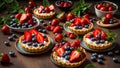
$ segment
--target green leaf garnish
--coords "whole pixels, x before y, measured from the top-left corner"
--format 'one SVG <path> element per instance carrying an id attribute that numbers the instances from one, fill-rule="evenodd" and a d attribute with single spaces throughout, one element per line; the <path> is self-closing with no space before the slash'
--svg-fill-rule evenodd
<path id="1" fill-rule="evenodd" d="M 43 6 L 48 7 L 50 4 L 48 0 L 43 0 Z"/>
<path id="2" fill-rule="evenodd" d="M 117 34 L 115 33 L 111 33 L 108 31 L 106 31 L 107 35 L 107 38 L 109 42 L 113 42 L 114 40 L 117 36 Z"/>
<path id="3" fill-rule="evenodd" d="M 85 3 L 85 1 L 84 0 L 80 0 L 80 1 L 75 3 L 75 7 L 71 12 L 76 16 L 82 16 L 80 15 L 86 13 L 88 8 L 93 4 L 89 3 Z"/>
<path id="4" fill-rule="evenodd" d="M 59 18 L 61 18 L 61 16 L 64 16 L 62 15 L 66 13 L 64 12 L 59 13 L 56 17 Z"/>
<path id="5" fill-rule="evenodd" d="M 87 68 L 94 68 L 96 67 L 92 64 L 88 64 L 84 67 Z"/>

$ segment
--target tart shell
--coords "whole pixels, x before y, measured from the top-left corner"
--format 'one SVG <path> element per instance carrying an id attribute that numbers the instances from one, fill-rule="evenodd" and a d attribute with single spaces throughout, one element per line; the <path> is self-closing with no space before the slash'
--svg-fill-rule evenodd
<path id="1" fill-rule="evenodd" d="M 72 32 L 76 34 L 85 34 L 89 32 L 93 29 L 93 23 L 90 23 L 89 28 L 88 29 L 80 30 L 81 29 L 76 30 L 76 29 L 72 27 L 68 27 L 68 29 Z"/>
<path id="2" fill-rule="evenodd" d="M 47 49 L 50 44 L 50 37 L 47 36 L 48 40 L 48 41 L 44 46 L 38 47 L 26 46 L 27 45 L 22 43 L 22 37 L 23 37 L 22 35 L 19 39 L 19 42 L 18 42 L 23 49 L 27 51 L 32 53 L 36 53 L 41 52 Z"/>
<path id="3" fill-rule="evenodd" d="M 38 13 L 38 9 L 34 9 L 33 13 L 35 17 L 39 18 L 46 19 L 52 18 L 55 14 L 55 12 L 51 13 Z"/>
<path id="4" fill-rule="evenodd" d="M 86 36 L 90 33 L 86 34 L 83 38 L 84 43 L 90 48 L 93 49 L 100 50 L 108 48 L 111 46 L 112 46 L 112 43 L 114 42 L 109 42 L 106 44 L 99 45 L 95 45 L 91 43 L 88 43 L 86 40 Z"/>
<path id="5" fill-rule="evenodd" d="M 72 63 L 68 62 L 63 62 L 59 59 L 57 59 L 57 53 L 54 51 L 52 54 L 53 59 L 56 61 L 59 66 L 64 67 L 71 68 L 80 66 L 86 59 L 86 57 L 84 57 L 81 61 Z M 85 50 L 83 48 L 83 52 L 86 54 Z"/>

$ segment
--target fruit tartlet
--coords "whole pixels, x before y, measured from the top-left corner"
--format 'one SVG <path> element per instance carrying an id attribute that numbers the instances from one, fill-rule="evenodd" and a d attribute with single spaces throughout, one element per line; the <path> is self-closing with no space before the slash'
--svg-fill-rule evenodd
<path id="1" fill-rule="evenodd" d="M 114 18 L 112 14 L 109 13 L 105 15 L 106 16 L 101 19 L 102 20 L 97 21 L 97 24 L 102 27 L 111 27 L 118 26 L 120 23 L 120 21 L 118 19 Z"/>
<path id="2" fill-rule="evenodd" d="M 97 28 L 92 32 L 90 32 L 84 35 L 83 40 L 84 42 L 89 48 L 99 50 L 105 49 L 111 47 L 114 41 L 114 39 L 116 36 L 116 34 L 108 32 L 107 30 L 107 32 L 100 30 L 102 29 Z"/>
<path id="3" fill-rule="evenodd" d="M 33 12 L 35 17 L 39 18 L 46 19 L 52 18 L 55 14 L 55 10 L 54 5 L 50 4 L 52 5 L 50 5 L 46 7 L 42 5 L 39 5 L 41 6 L 35 9 L 34 10 Z"/>
<path id="4" fill-rule="evenodd" d="M 85 18 L 75 17 L 68 27 L 68 29 L 72 32 L 76 34 L 85 34 L 91 31 L 93 27 L 93 22 L 92 24 L 88 18 Z"/>
<path id="5" fill-rule="evenodd" d="M 67 42 L 64 42 L 55 44 L 55 48 L 54 46 L 53 51 L 51 55 L 52 55 L 53 64 L 54 63 L 55 63 L 60 66 L 63 67 L 77 67 L 81 65 L 86 59 L 86 54 L 85 50 L 81 47 L 80 42 L 80 40 L 75 40 L 75 41 L 71 43 Z"/>
<path id="6" fill-rule="evenodd" d="M 19 42 L 18 42 L 23 49 L 29 52 L 35 53 L 39 52 L 43 52 L 44 51 L 49 47 L 50 43 L 50 37 L 48 35 L 41 33 L 36 30 L 33 29 L 28 32 L 27 31 L 23 33 L 25 34 L 19 38 Z"/>

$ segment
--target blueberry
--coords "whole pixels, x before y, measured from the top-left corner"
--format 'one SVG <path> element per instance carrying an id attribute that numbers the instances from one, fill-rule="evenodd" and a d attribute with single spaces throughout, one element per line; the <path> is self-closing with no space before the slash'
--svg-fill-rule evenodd
<path id="1" fill-rule="evenodd" d="M 100 43 L 105 43 L 105 40 L 100 40 Z"/>
<path id="2" fill-rule="evenodd" d="M 42 31 L 43 33 L 47 33 L 47 32 L 44 28 Z"/>
<path id="3" fill-rule="evenodd" d="M 37 42 L 35 37 L 33 37 L 32 40 L 32 42 Z"/>
<path id="4" fill-rule="evenodd" d="M 96 56 L 92 56 L 91 59 L 92 61 L 96 62 Z"/>
<path id="5" fill-rule="evenodd" d="M 29 42 L 27 43 L 29 47 L 30 46 L 32 45 L 32 42 Z"/>
<path id="6" fill-rule="evenodd" d="M 74 19 L 70 20 L 71 23 L 75 22 L 74 21 Z"/>
<path id="7" fill-rule="evenodd" d="M 70 47 L 71 52 L 73 49 L 74 51 L 74 47 Z"/>
<path id="8" fill-rule="evenodd" d="M 56 42 L 55 46 L 59 46 L 58 42 L 57 44 Z"/>
<path id="9" fill-rule="evenodd" d="M 101 42 L 98 40 L 94 43 L 99 44 Z"/>
<path id="10" fill-rule="evenodd" d="M 37 19 L 33 18 L 32 17 L 33 21 L 37 21 L 35 20 Z"/>
<path id="11" fill-rule="evenodd" d="M 10 25 L 11 25 L 15 22 L 13 22 L 11 20 Z"/>
<path id="12" fill-rule="evenodd" d="M 95 38 L 91 38 L 92 41 L 95 41 Z"/>
<path id="13" fill-rule="evenodd" d="M 38 45 L 38 43 L 33 43 L 33 45 L 31 46 L 37 47 Z"/>
<path id="14" fill-rule="evenodd" d="M 15 57 L 15 52 L 11 51 L 10 50 L 9 54 L 11 57 Z"/>
<path id="15" fill-rule="evenodd" d="M 15 23 L 12 24 L 14 28 L 15 27 L 18 25 Z"/>
<path id="16" fill-rule="evenodd" d="M 46 34 L 43 34 L 43 37 L 46 38 L 47 37 Z"/>
<path id="17" fill-rule="evenodd" d="M 11 15 L 10 18 L 14 19 L 16 17 L 13 15 Z"/>
<path id="18" fill-rule="evenodd" d="M 113 56 L 113 52 L 108 52 L 108 56 Z"/>
<path id="19" fill-rule="evenodd" d="M 114 52 L 115 54 L 119 54 L 120 52 L 120 50 L 115 50 Z"/>
<path id="20" fill-rule="evenodd" d="M 67 42 L 63 41 L 62 44 L 63 45 Z"/>
<path id="21" fill-rule="evenodd" d="M 42 19 L 40 19 L 40 23 L 43 23 L 45 21 Z"/>
<path id="22" fill-rule="evenodd" d="M 62 57 L 65 57 L 66 55 L 66 53 L 64 53 L 63 52 Z"/>
<path id="23" fill-rule="evenodd" d="M 42 10 L 42 13 L 45 13 L 45 10 Z"/>
<path id="24" fill-rule="evenodd" d="M 43 23 L 43 26 L 47 26 L 47 24 L 45 23 Z"/>
<path id="25" fill-rule="evenodd" d="M 74 26 L 75 29 L 79 29 L 79 26 Z"/>
<path id="26" fill-rule="evenodd" d="M 102 65 L 103 61 L 102 59 L 98 59 L 97 61 L 100 65 L 101 63 Z"/>
<path id="27" fill-rule="evenodd" d="M 26 28 L 26 26 L 24 25 L 22 25 L 22 28 Z"/>
<path id="28" fill-rule="evenodd" d="M 65 50 L 68 51 L 70 50 L 70 46 L 65 46 Z"/>
<path id="29" fill-rule="evenodd" d="M 5 40 L 4 45 L 9 46 L 10 44 L 7 40 L 6 42 Z"/>
<path id="30" fill-rule="evenodd" d="M 67 60 L 69 60 L 70 56 L 68 55 L 66 55 L 65 58 Z"/>
<path id="31" fill-rule="evenodd" d="M 104 55 L 103 54 L 99 54 L 98 57 L 100 59 L 104 59 Z"/>
<path id="32" fill-rule="evenodd" d="M 67 35 L 68 34 L 64 33 L 64 37 L 67 37 Z"/>
<path id="33" fill-rule="evenodd" d="M 9 35 L 8 40 L 13 41 L 14 40 L 12 36 L 10 36 Z"/>
<path id="34" fill-rule="evenodd" d="M 116 23 L 117 22 L 114 18 L 113 22 Z"/>
<path id="35" fill-rule="evenodd" d="M 26 40 L 24 40 L 21 42 L 25 44 L 26 42 Z"/>
<path id="36" fill-rule="evenodd" d="M 79 26 L 79 29 L 82 29 L 82 26 Z"/>
<path id="37" fill-rule="evenodd" d="M 96 38 L 100 39 L 101 35 L 99 32 L 96 37 Z"/>
<path id="38" fill-rule="evenodd" d="M 35 37 L 35 34 L 32 34 L 32 37 Z"/>
<path id="39" fill-rule="evenodd" d="M 42 29 L 38 29 L 39 32 L 42 32 Z"/>
<path id="40" fill-rule="evenodd" d="M 94 53 L 91 55 L 97 57 L 99 55 L 96 53 Z"/>
<path id="41" fill-rule="evenodd" d="M 29 23 L 28 28 L 32 27 L 31 23 L 30 25 Z"/>
<path id="42" fill-rule="evenodd" d="M 14 38 L 17 38 L 16 34 L 14 34 L 10 35 Z"/>
<path id="43" fill-rule="evenodd" d="M 93 34 L 92 33 L 88 34 L 91 36 L 89 37 L 93 37 Z"/>
<path id="44" fill-rule="evenodd" d="M 37 23 L 36 19 L 32 22 L 35 24 Z"/>
<path id="45" fill-rule="evenodd" d="M 111 21 L 108 22 L 111 24 L 115 23 L 111 20 Z"/>
<path id="46" fill-rule="evenodd" d="M 45 45 L 42 43 L 39 44 L 40 47 Z"/>
<path id="47" fill-rule="evenodd" d="M 88 25 L 83 26 L 86 28 L 87 28 L 90 26 Z"/>
<path id="48" fill-rule="evenodd" d="M 118 63 L 119 62 L 118 57 L 113 57 L 113 61 L 116 63 Z"/>
<path id="49" fill-rule="evenodd" d="M 13 22 L 17 21 L 15 20 L 17 19 L 12 19 Z"/>
<path id="50" fill-rule="evenodd" d="M 70 55 L 71 51 L 65 51 L 66 55 Z"/>
<path id="51" fill-rule="evenodd" d="M 21 27 L 22 25 L 21 24 L 17 24 L 17 27 Z"/>
<path id="52" fill-rule="evenodd" d="M 51 21 L 47 22 L 49 23 L 50 26 L 52 22 Z"/>

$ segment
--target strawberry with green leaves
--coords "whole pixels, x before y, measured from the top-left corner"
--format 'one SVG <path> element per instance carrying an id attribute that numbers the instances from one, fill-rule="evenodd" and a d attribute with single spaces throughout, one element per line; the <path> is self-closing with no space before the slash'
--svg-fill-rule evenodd
<path id="1" fill-rule="evenodd" d="M 10 59 L 8 55 L 4 53 L 1 53 L 0 56 L 0 62 L 3 63 L 9 63 L 10 61 Z"/>

